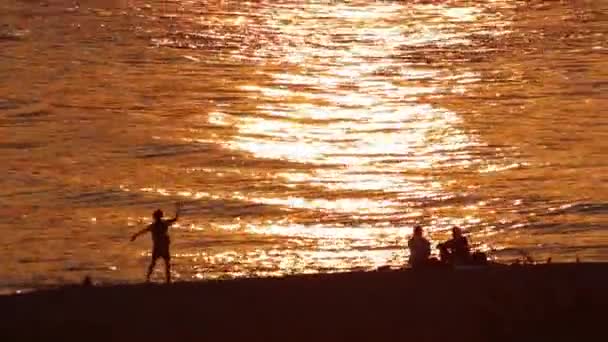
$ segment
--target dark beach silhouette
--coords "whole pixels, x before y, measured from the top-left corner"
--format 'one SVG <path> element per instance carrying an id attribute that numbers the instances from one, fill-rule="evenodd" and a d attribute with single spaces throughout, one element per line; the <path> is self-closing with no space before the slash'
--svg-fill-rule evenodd
<path id="1" fill-rule="evenodd" d="M 333 341 L 464 341 L 471 342 L 550 341 L 601 341 L 605 333 L 605 309 L 608 305 L 608 293 L 605 289 L 608 272 L 608 264 L 590 263 L 554 264 L 539 265 L 418 272 L 414 270 L 307 275 L 272 278 L 195 282 L 176 282 L 169 285 L 149 286 L 141 284 L 86 287 L 78 286 L 0 297 L 0 341 L 126 341 L 130 342 L 177 341 Z"/>
<path id="2" fill-rule="evenodd" d="M 145 228 L 132 235 L 131 240 L 132 242 L 139 236 L 150 231 L 152 238 L 153 245 L 152 248 L 152 255 L 150 264 L 149 264 L 146 276 L 146 281 L 148 282 L 158 259 L 162 258 L 165 264 L 165 275 L 167 284 L 171 282 L 170 261 L 170 239 L 168 233 L 170 226 L 178 220 L 181 207 L 176 203 L 176 208 L 175 217 L 171 219 L 163 219 L 164 213 L 159 209 L 153 212 L 153 222 Z"/>

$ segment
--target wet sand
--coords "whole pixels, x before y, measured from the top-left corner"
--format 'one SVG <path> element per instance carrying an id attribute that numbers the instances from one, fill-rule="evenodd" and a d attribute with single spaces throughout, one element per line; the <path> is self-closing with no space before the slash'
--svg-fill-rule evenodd
<path id="1" fill-rule="evenodd" d="M 0 297 L 0 341 L 211 341 L 417 341 L 560 341 L 603 336 L 608 300 L 608 264 L 581 264 L 517 266 L 479 270 L 386 271 L 300 276 L 277 278 L 175 283 L 171 285 L 129 285 L 94 287 L 73 286 L 18 295 Z"/>

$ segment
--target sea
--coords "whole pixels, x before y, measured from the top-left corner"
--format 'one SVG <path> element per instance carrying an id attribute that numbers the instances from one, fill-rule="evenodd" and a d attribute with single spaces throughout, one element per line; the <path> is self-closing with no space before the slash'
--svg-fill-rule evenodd
<path id="1" fill-rule="evenodd" d="M 152 250 L 149 235 L 130 243 L 130 236 L 150 224 L 153 210 L 160 209 L 171 219 L 177 204 L 182 207 L 179 220 L 170 230 L 173 280 L 185 281 L 407 268 L 407 242 L 415 225 L 422 225 L 433 246 L 449 237 L 452 226 L 463 228 L 472 247 L 499 262 L 608 262 L 608 0 L 536 1 L 455 1 L 188 0 L 2 0 L 0 10 L 0 291 L 9 293 L 81 282 L 88 275 L 95 284 L 142 283 Z M 152 281 L 164 280 L 160 261 Z"/>

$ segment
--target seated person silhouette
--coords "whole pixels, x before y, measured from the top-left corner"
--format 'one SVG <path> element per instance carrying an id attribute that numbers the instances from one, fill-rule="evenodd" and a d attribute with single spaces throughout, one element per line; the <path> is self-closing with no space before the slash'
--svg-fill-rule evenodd
<path id="1" fill-rule="evenodd" d="M 151 233 L 153 245 L 151 262 L 147 270 L 146 280 L 148 283 L 158 258 L 163 258 L 165 265 L 165 274 L 167 283 L 171 283 L 170 262 L 170 251 L 169 253 L 170 239 L 168 234 L 168 230 L 171 225 L 178 220 L 180 210 L 180 206 L 176 204 L 176 209 L 175 218 L 163 220 L 163 212 L 159 209 L 153 212 L 153 217 L 154 221 L 149 225 L 147 227 L 136 233 L 131 237 L 131 241 L 133 241 L 139 236 L 145 233 L 149 232 Z"/>
<path id="2" fill-rule="evenodd" d="M 430 250 L 430 243 L 423 235 L 423 230 L 421 226 L 417 225 L 414 228 L 412 237 L 408 241 L 408 246 L 410 254 L 409 263 L 412 268 L 418 268 L 426 266 L 429 262 Z"/>
<path id="3" fill-rule="evenodd" d="M 467 238 L 462 234 L 462 230 L 458 227 L 452 227 L 452 238 L 446 242 L 442 243 L 437 246 L 440 251 L 440 260 L 444 263 L 458 265 L 466 264 L 470 263 L 470 250 Z"/>

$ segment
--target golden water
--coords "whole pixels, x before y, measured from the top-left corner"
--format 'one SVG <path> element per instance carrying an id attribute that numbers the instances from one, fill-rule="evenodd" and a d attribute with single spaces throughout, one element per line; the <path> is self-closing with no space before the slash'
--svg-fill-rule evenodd
<path id="1" fill-rule="evenodd" d="M 103 282 L 142 281 L 150 250 L 147 237 L 129 244 L 128 237 L 149 222 L 151 211 L 160 206 L 171 216 L 174 202 L 184 203 L 184 216 L 172 230 L 174 278 L 181 280 L 341 271 L 404 265 L 408 256 L 404 246 L 414 224 L 423 224 L 434 243 L 446 237 L 453 224 L 465 228 L 475 246 L 506 262 L 527 254 L 539 261 L 551 256 L 554 261 L 608 260 L 608 53 L 608 2 L 604 1 L 250 1 L 61 1 L 7 1 L 0 3 L 0 154 L 3 176 L 0 182 L 0 288 L 13 289 L 77 281 L 87 274 Z"/>

